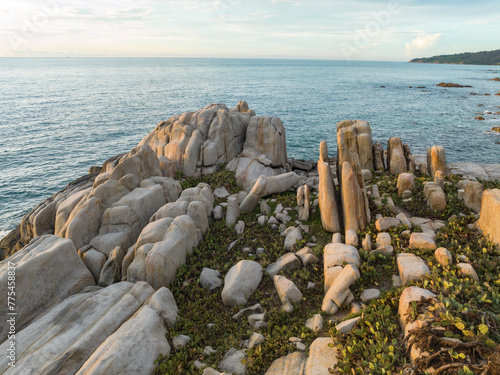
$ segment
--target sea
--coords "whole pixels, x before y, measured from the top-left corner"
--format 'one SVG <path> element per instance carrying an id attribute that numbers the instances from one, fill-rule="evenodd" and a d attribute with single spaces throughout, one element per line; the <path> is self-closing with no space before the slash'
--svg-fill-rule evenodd
<path id="1" fill-rule="evenodd" d="M 183 112 L 197 110 L 211 103 L 223 103 L 232 108 L 241 100 L 246 100 L 258 115 L 271 115 L 280 117 L 285 125 L 289 157 L 317 160 L 320 140 L 328 140 L 331 156 L 336 153 L 336 123 L 347 118 L 370 121 L 374 140 L 387 144 L 388 137 L 397 136 L 410 145 L 413 154 L 425 154 L 428 146 L 444 145 L 448 162 L 468 161 L 486 163 L 500 163 L 500 134 L 491 133 L 491 128 L 500 124 L 500 96 L 492 95 L 500 91 L 500 82 L 490 80 L 500 76 L 500 66 L 485 66 L 414 64 L 399 62 L 246 59 L 121 58 L 0 58 L 0 238 L 15 227 L 29 210 L 73 180 L 87 173 L 89 167 L 101 164 L 110 157 L 130 150 L 161 121 Z M 473 86 L 469 88 L 444 88 L 435 86 L 442 81 Z M 479 113 L 486 113 L 484 122 L 474 119 Z"/>

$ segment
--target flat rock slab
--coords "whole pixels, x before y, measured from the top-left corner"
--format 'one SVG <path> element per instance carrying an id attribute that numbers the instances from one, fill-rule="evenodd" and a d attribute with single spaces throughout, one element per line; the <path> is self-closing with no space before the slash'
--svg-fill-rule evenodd
<path id="1" fill-rule="evenodd" d="M 426 233 L 417 233 L 415 232 L 411 234 L 410 239 L 409 247 L 413 249 L 436 250 L 437 247 L 435 242 L 431 235 L 430 235 Z"/>
<path id="2" fill-rule="evenodd" d="M 379 219 L 378 219 L 375 224 L 377 231 L 382 232 L 386 231 L 390 228 L 399 226 L 401 223 L 399 219 L 390 217 L 384 217 Z"/>
<path id="3" fill-rule="evenodd" d="M 500 179 L 500 164 L 479 164 L 467 162 L 462 163 L 449 163 L 448 166 L 449 169 L 452 174 L 456 175 L 460 174 L 465 178 L 471 179 L 494 180 Z"/>
<path id="4" fill-rule="evenodd" d="M 401 278 L 403 285 L 405 285 L 412 281 L 419 280 L 423 275 L 431 273 L 427 265 L 424 260 L 418 257 L 413 254 L 406 253 L 402 253 L 397 256 L 397 262 L 399 274 Z"/>
<path id="5" fill-rule="evenodd" d="M 94 278 L 78 254 L 72 241 L 52 235 L 44 235 L 33 242 L 0 264 L 0 290 L 5 302 L 0 305 L 0 315 L 6 318 L 8 311 L 8 305 L 6 301 L 8 282 L 9 264 L 15 264 L 16 288 L 16 300 L 25 302 L 16 304 L 16 327 L 18 332 L 51 307 L 65 298 L 79 292 L 85 287 L 95 285 Z M 7 339 L 8 324 L 1 323 L 0 328 L 0 343 Z"/>

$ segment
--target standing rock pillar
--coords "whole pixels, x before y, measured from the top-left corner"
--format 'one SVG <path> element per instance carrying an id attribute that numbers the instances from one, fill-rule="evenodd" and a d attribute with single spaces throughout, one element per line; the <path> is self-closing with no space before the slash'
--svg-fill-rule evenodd
<path id="1" fill-rule="evenodd" d="M 320 157 L 318 162 L 319 184 L 319 194 L 318 198 L 323 228 L 329 232 L 335 233 L 341 231 L 341 225 L 340 214 L 335 185 L 329 163 L 328 154 L 328 150 L 326 141 L 322 141 L 320 145 Z"/>
<path id="2" fill-rule="evenodd" d="M 448 176 L 450 175 L 449 171 L 447 167 L 445 151 L 444 147 L 440 146 L 433 146 L 427 149 L 427 168 L 430 175 L 434 180 L 436 170 L 437 171 L 440 170 L 443 174 L 443 176 Z"/>

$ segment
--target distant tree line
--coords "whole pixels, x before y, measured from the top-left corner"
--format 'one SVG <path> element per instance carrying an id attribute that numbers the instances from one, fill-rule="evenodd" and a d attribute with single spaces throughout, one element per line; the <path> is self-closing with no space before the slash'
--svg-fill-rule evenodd
<path id="1" fill-rule="evenodd" d="M 492 51 L 484 51 L 473 53 L 468 52 L 464 53 L 449 55 L 441 55 L 432 57 L 424 58 L 417 58 L 410 61 L 410 63 L 428 63 L 451 64 L 458 64 L 481 65 L 500 65 L 500 49 Z"/>

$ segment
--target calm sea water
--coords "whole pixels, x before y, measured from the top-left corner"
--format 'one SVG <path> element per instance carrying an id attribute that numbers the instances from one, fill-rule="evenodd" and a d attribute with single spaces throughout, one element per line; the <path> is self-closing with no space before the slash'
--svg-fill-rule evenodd
<path id="1" fill-rule="evenodd" d="M 179 113 L 199 109 L 210 103 L 224 103 L 233 108 L 240 99 L 245 99 L 258 115 L 275 115 L 282 119 L 286 127 L 288 151 L 290 157 L 317 159 L 320 140 L 328 140 L 332 154 L 335 150 L 337 121 L 348 119 L 361 119 L 370 121 L 374 139 L 385 143 L 390 136 L 399 136 L 412 147 L 412 153 L 425 153 L 427 147 L 436 144 L 446 146 L 448 161 L 500 162 L 500 136 L 487 132 L 494 126 L 500 126 L 500 116 L 486 115 L 487 121 L 474 120 L 477 111 L 500 111 L 500 96 L 470 96 L 470 92 L 494 94 L 500 90 L 500 83 L 489 80 L 500 75 L 500 67 L 432 65 L 385 62 L 309 61 L 297 60 L 213 59 L 35 58 L 26 59 L 0 58 L 0 236 L 16 226 L 24 214 L 44 199 L 85 173 L 90 166 L 100 164 L 108 158 L 131 149 L 159 122 Z M 444 89 L 434 86 L 443 81 L 470 85 L 474 88 Z"/>

